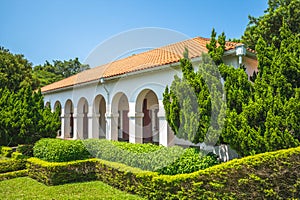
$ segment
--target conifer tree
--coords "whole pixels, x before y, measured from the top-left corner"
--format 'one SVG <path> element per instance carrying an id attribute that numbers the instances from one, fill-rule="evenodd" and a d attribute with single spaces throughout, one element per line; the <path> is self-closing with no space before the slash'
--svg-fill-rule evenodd
<path id="1" fill-rule="evenodd" d="M 190 141 L 194 143 L 205 142 L 211 144 L 215 144 L 219 138 L 217 137 L 220 135 L 219 128 L 218 118 L 221 110 L 222 88 L 220 77 L 214 64 L 207 54 L 202 54 L 202 61 L 197 72 L 194 71 L 194 67 L 188 57 L 187 49 L 183 56 L 185 57 L 180 60 L 180 65 L 182 70 L 183 76 L 182 78 L 175 76 L 170 88 L 167 86 L 163 95 L 163 101 L 168 123 L 176 136 Z"/>
<path id="2" fill-rule="evenodd" d="M 235 69 L 221 65 L 220 69 L 223 73 L 227 95 L 227 107 L 225 127 L 222 134 L 224 141 L 228 143 L 242 156 L 285 148 L 294 147 L 299 145 L 300 101 L 299 96 L 300 64 L 300 45 L 300 34 L 294 34 L 289 30 L 288 26 L 283 21 L 283 26 L 279 29 L 282 40 L 278 49 L 275 44 L 270 45 L 261 37 L 258 41 L 256 47 L 259 64 L 257 77 L 253 83 L 247 80 L 247 76 L 239 69 Z"/>

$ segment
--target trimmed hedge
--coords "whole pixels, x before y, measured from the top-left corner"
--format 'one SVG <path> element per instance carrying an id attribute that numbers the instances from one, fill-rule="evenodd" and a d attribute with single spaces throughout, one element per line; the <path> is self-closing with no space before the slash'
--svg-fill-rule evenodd
<path id="1" fill-rule="evenodd" d="M 210 153 L 206 154 L 205 152 L 195 148 L 189 148 L 184 150 L 184 152 L 179 159 L 169 165 L 157 170 L 160 174 L 169 175 L 183 174 L 190 173 L 216 165 L 220 163 L 216 154 Z"/>
<path id="2" fill-rule="evenodd" d="M 32 178 L 37 180 L 47 185 L 55 185 L 76 182 L 80 182 L 87 181 L 96 180 L 96 176 L 95 167 L 97 159 L 91 159 L 83 160 L 68 162 L 49 162 L 41 160 L 37 158 L 29 158 L 28 161 L 27 167 L 29 170 L 28 175 Z"/>
<path id="3" fill-rule="evenodd" d="M 11 158 L 16 160 L 19 159 L 24 159 L 27 157 L 25 156 L 21 153 L 17 152 L 13 152 L 11 155 Z"/>
<path id="4" fill-rule="evenodd" d="M 122 190 L 152 199 L 257 199 L 277 199 L 300 198 L 300 147 L 286 150 L 266 153 L 234 160 L 189 174 L 181 174 L 172 176 L 168 175 L 159 175 L 155 172 L 149 172 L 127 166 L 123 164 L 115 163 L 96 159 L 92 159 L 67 163 L 50 163 L 34 158 L 29 158 L 29 176 L 47 184 L 59 184 L 67 182 L 82 180 L 86 177 L 90 177 L 91 181 L 97 179 Z M 85 176 L 83 173 L 92 174 Z"/>
<path id="5" fill-rule="evenodd" d="M 189 173 L 215 165 L 219 163 L 216 156 L 209 155 L 205 157 L 205 153 L 200 151 L 199 149 L 190 148 L 188 149 L 184 149 L 178 146 L 170 147 L 165 147 L 152 144 L 135 144 L 123 142 L 113 141 L 94 139 L 89 139 L 83 141 L 89 152 L 94 156 L 103 160 L 122 163 L 132 167 L 139 168 L 148 171 L 154 171 L 158 172 L 162 174 L 169 174 L 171 175 L 181 173 Z"/>
<path id="6" fill-rule="evenodd" d="M 81 140 L 66 140 L 49 138 L 45 138 L 36 142 L 33 148 L 33 153 L 34 157 L 36 157 L 46 161 L 53 162 L 65 162 L 77 160 L 81 160 L 86 159 L 91 157 L 90 153 L 87 150 L 85 146 Z"/>
<path id="7" fill-rule="evenodd" d="M 10 147 L 2 146 L 1 149 L 1 155 L 5 157 L 11 157 L 11 155 L 13 151 L 14 150 Z"/>
<path id="8" fill-rule="evenodd" d="M 24 177 L 28 175 L 28 170 L 26 169 L 22 170 L 21 170 L 10 172 L 0 174 L 0 181 L 6 180 L 19 177 Z"/>
<path id="9" fill-rule="evenodd" d="M 15 171 L 21 170 L 26 168 L 26 160 L 22 159 L 9 159 L 7 160 L 0 160 L 0 173 L 10 172 Z"/>
<path id="10" fill-rule="evenodd" d="M 33 149 L 34 145 L 30 144 L 21 144 L 23 145 L 18 145 L 17 150 L 17 152 L 22 153 L 24 156 L 33 157 Z"/>

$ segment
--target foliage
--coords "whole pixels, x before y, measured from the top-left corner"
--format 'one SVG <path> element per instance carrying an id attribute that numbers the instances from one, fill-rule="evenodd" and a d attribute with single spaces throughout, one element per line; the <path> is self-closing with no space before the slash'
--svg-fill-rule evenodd
<path id="1" fill-rule="evenodd" d="M 218 120 L 222 106 L 222 87 L 218 70 L 211 59 L 205 54 L 202 55 L 202 59 L 197 72 L 195 72 L 191 62 L 188 58 L 186 51 L 186 57 L 180 60 L 180 65 L 183 73 L 183 77 L 174 76 L 174 80 L 169 88 L 167 86 L 163 95 L 163 102 L 167 120 L 175 135 L 180 138 L 196 143 L 203 142 L 216 144 L 216 143 L 220 134 L 216 132 L 221 128 Z M 226 38 L 222 37 L 220 38 L 224 39 Z M 215 51 L 221 51 L 219 49 Z"/>
<path id="2" fill-rule="evenodd" d="M 37 82 L 38 81 L 33 78 L 31 73 L 32 69 L 32 65 L 29 61 L 25 59 L 23 55 L 17 54 L 13 54 L 6 49 L 2 47 L 0 47 L 0 89 L 7 88 L 12 92 L 16 92 L 23 87 L 26 87 L 30 86 L 34 88 L 34 89 L 38 87 Z"/>
<path id="3" fill-rule="evenodd" d="M 155 172 L 149 172 L 127 166 L 123 164 L 96 159 L 80 161 L 76 161 L 68 163 L 50 163 L 34 158 L 29 159 L 30 166 L 29 173 L 31 177 L 48 184 L 53 182 L 45 182 L 55 177 L 59 177 L 58 173 L 68 171 L 64 175 L 67 181 L 69 173 L 71 178 L 84 169 L 86 173 L 95 170 L 95 178 L 124 191 L 140 195 L 149 199 L 209 199 L 214 198 L 221 199 L 223 198 L 232 199 L 275 198 L 284 199 L 299 197 L 300 186 L 299 182 L 300 176 L 300 168 L 298 167 L 300 160 L 300 147 L 273 152 L 265 153 L 234 160 L 189 174 L 181 174 L 172 176 L 168 175 L 159 175 Z M 56 184 L 62 184 L 64 179 L 61 175 L 60 182 Z"/>
<path id="4" fill-rule="evenodd" d="M 63 79 L 78 73 L 87 69 L 89 69 L 88 65 L 81 64 L 77 57 L 76 59 L 71 59 L 67 61 L 65 59 L 64 61 L 54 60 L 52 64 L 47 61 L 46 61 L 44 65 L 39 65 L 34 67 L 33 70 L 33 75 L 39 80 L 40 84 L 41 87 L 52 83 Z"/>
<path id="5" fill-rule="evenodd" d="M 279 31 L 281 39 L 279 44 L 272 43 L 272 46 L 266 41 L 261 38 L 256 45 L 257 55 L 259 63 L 259 70 L 253 83 L 247 80 L 247 75 L 241 68 L 237 69 L 223 65 L 220 66 L 221 73 L 225 80 L 225 85 L 227 97 L 227 106 L 225 128 L 222 135 L 225 142 L 229 143 L 239 154 L 243 156 L 286 148 L 299 146 L 300 128 L 299 124 L 300 118 L 300 89 L 299 91 L 300 83 L 300 44 L 300 35 L 292 33 L 284 21 L 281 29 Z"/>
<path id="6" fill-rule="evenodd" d="M 3 173 L 0 174 L 0 181 L 8 180 L 9 179 L 13 179 L 19 177 L 23 177 L 27 176 L 28 170 L 26 169 L 21 170 L 15 171 Z"/>
<path id="7" fill-rule="evenodd" d="M 17 152 L 22 153 L 24 156 L 33 157 L 33 146 L 35 145 L 29 144 L 22 144 L 24 145 L 19 144 L 17 148 Z"/>
<path id="8" fill-rule="evenodd" d="M 0 89 L 0 124 L 1 128 L 0 133 L 0 145 L 5 145 L 14 146 L 18 144 L 32 144 L 36 141 L 43 137 L 55 137 L 60 126 L 60 117 L 57 112 L 52 113 L 49 107 L 44 107 L 43 97 L 40 91 L 35 92 L 34 93 L 30 87 L 20 89 L 17 93 L 12 92 L 7 89 Z"/>
<path id="9" fill-rule="evenodd" d="M 158 170 L 159 173 L 162 174 L 170 175 L 183 174 L 190 173 L 213 166 L 219 164 L 219 162 L 216 155 L 212 153 L 206 154 L 198 149 L 193 148 L 189 148 L 184 151 L 184 152 L 181 157 L 171 164 Z"/>
<path id="10" fill-rule="evenodd" d="M 55 162 L 64 162 L 69 161 L 80 160 L 90 158 L 90 154 L 81 140 L 65 140 L 48 138 L 44 138 L 35 143 L 33 150 L 34 157 L 39 158 L 46 161 Z"/>
<path id="11" fill-rule="evenodd" d="M 29 177 L 33 178 L 47 185 L 55 185 L 68 183 L 73 182 L 80 182 L 87 181 L 96 180 L 95 167 L 96 163 L 96 159 L 81 160 L 69 162 L 49 162 L 41 160 L 37 158 L 29 158 L 27 167 L 29 171 L 28 172 Z"/>
<path id="12" fill-rule="evenodd" d="M 99 181 L 88 182 L 82 183 L 76 183 L 53 186 L 49 187 L 39 183 L 36 181 L 27 177 L 23 177 L 4 181 L 0 182 L 0 199 L 22 199 L 26 200 L 39 199 L 80 199 L 84 200 L 91 199 L 103 199 L 126 200 L 136 200 L 143 198 L 123 192 L 116 189 Z M 1 174 L 0 177 L 1 180 Z"/>
<path id="13" fill-rule="evenodd" d="M 136 144 L 114 141 L 103 140 L 93 139 L 84 140 L 84 143 L 90 153 L 94 156 L 103 160 L 122 163 L 132 167 L 138 168 L 149 171 L 156 171 L 162 174 L 169 174 L 188 173 L 192 172 L 209 167 L 218 163 L 216 157 L 208 157 L 204 155 L 204 152 L 199 153 L 199 150 L 193 149 L 184 149 L 178 146 L 172 147 L 167 147 L 159 146 L 151 144 Z"/>
<path id="14" fill-rule="evenodd" d="M 225 41 L 226 37 L 224 32 L 220 35 L 218 36 L 218 40 L 216 40 L 216 34 L 215 29 L 213 29 L 211 35 L 210 43 L 207 44 L 206 47 L 210 56 L 217 66 L 219 66 L 222 62 L 223 64 L 223 59 L 222 59 L 225 49 Z"/>
<path id="15" fill-rule="evenodd" d="M 297 34 L 300 32 L 300 0 L 268 0 L 268 7 L 263 16 L 256 18 L 249 15 L 249 23 L 242 37 L 242 42 L 249 46 L 250 48 L 255 49 L 257 44 L 260 37 L 265 41 L 268 46 L 272 46 L 273 44 L 276 48 L 280 48 L 282 37 L 280 33 L 280 30 L 284 21 L 286 22 L 287 27 L 292 33 Z"/>
<path id="16" fill-rule="evenodd" d="M 163 147 L 157 148 L 151 145 L 147 145 L 143 146 L 139 144 L 135 147 L 136 144 L 132 144 L 121 142 L 113 142 L 103 139 L 102 140 L 96 139 L 89 139 L 84 141 L 85 146 L 86 146 L 88 151 L 94 156 L 103 160 L 122 163 L 127 165 L 145 170 L 151 171 L 155 171 L 163 167 L 172 163 L 180 157 L 184 150 L 180 147 L 176 146 L 168 148 Z M 136 151 L 140 148 L 140 152 Z M 151 147 L 148 149 L 146 148 Z"/>
<path id="17" fill-rule="evenodd" d="M 1 149 L 1 155 L 5 157 L 11 157 L 11 155 L 13 151 L 11 147 L 2 146 Z"/>
<path id="18" fill-rule="evenodd" d="M 226 198 L 231 199 L 273 198 L 277 197 L 285 199 L 298 197 L 300 195 L 299 190 L 299 185 L 298 181 L 300 177 L 298 165 L 299 160 L 300 148 L 284 150 L 276 152 L 267 153 L 231 161 L 189 174 L 185 174 L 172 176 L 165 175 L 161 176 L 157 176 L 154 174 L 142 174 L 137 172 L 133 173 L 127 172 L 126 175 L 130 180 L 124 180 L 124 171 L 119 168 L 114 170 L 110 168 L 99 168 L 103 172 L 110 169 L 111 173 L 98 173 L 103 181 L 116 187 L 126 191 L 135 193 L 150 199 L 206 199 L 215 198 L 222 199 Z"/>
<path id="19" fill-rule="evenodd" d="M 10 159 L 8 160 L 0 160 L 0 173 L 10 172 L 20 170 L 22 170 L 26 168 L 26 160 L 22 159 Z"/>
<path id="20" fill-rule="evenodd" d="M 120 148 L 120 149 L 128 151 L 134 153 L 149 153 L 160 150 L 160 149 L 165 148 L 165 147 L 149 143 L 140 144 L 136 143 L 136 144 L 125 142 L 114 141 L 110 141 L 113 145 Z"/>
<path id="21" fill-rule="evenodd" d="M 23 159 L 27 158 L 27 156 L 26 156 L 21 153 L 17 152 L 13 152 L 11 156 L 11 158 L 16 160 Z"/>

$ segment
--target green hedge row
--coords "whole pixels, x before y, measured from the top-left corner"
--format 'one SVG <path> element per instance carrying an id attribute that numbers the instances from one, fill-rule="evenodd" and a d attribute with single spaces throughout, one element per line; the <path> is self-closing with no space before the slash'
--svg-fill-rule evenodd
<path id="1" fill-rule="evenodd" d="M 266 153 L 234 160 L 189 174 L 181 174 L 172 176 L 168 175 L 159 175 L 155 172 L 149 172 L 127 166 L 123 164 L 100 160 L 92 159 L 67 163 L 50 163 L 34 158 L 29 158 L 29 176 L 34 178 L 49 185 L 61 184 L 67 182 L 90 180 L 100 180 L 122 190 L 152 199 L 210 199 L 214 198 L 219 199 L 277 199 L 300 198 L 300 147 L 296 148 Z"/>
<path id="2" fill-rule="evenodd" d="M 187 149 L 177 146 L 165 148 L 165 147 L 152 144 L 135 144 L 123 142 L 113 141 L 94 139 L 89 139 L 83 141 L 88 151 L 95 157 L 105 160 L 113 162 L 117 162 L 125 164 L 129 166 L 142 169 L 148 171 L 155 171 L 161 174 L 167 174 L 172 175 L 182 173 L 190 173 L 202 169 L 215 165 L 219 163 L 216 156 L 210 155 L 206 156 L 204 151 L 202 152 L 198 149 L 191 148 Z"/>
<path id="3" fill-rule="evenodd" d="M 34 157 L 36 157 L 46 161 L 53 162 L 65 162 L 77 160 L 81 160 L 86 159 L 91 157 L 85 146 L 81 140 L 66 140 L 49 138 L 45 138 L 36 142 L 33 148 L 33 153 Z"/>
<path id="4" fill-rule="evenodd" d="M 21 170 L 10 172 L 0 174 L 0 181 L 6 180 L 19 177 L 24 177 L 28 175 L 28 170 L 26 169 L 22 170 Z"/>
<path id="5" fill-rule="evenodd" d="M 7 160 L 0 160 L 0 173 L 10 172 L 15 171 L 21 170 L 26 168 L 26 160 L 22 159 L 9 159 Z"/>
<path id="6" fill-rule="evenodd" d="M 30 169 L 28 173 L 29 177 L 33 178 L 47 185 L 55 185 L 74 182 L 80 182 L 87 181 L 96 180 L 96 176 L 95 167 L 97 160 L 93 159 L 82 160 L 69 162 L 49 162 L 41 160 L 37 158 L 29 158 L 27 161 L 27 168 Z"/>
<path id="7" fill-rule="evenodd" d="M 13 151 L 11 147 L 2 146 L 1 149 L 1 155 L 5 157 L 11 157 L 11 155 Z"/>

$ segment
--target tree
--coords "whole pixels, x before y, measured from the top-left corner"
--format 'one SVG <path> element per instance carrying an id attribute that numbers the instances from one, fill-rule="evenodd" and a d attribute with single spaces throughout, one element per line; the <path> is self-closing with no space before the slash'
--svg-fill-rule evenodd
<path id="1" fill-rule="evenodd" d="M 36 92 L 31 91 L 33 90 L 29 86 L 21 89 L 17 92 L 13 92 L 7 89 L 8 88 L 1 89 L 0 94 L 0 145 L 9 146 L 14 146 L 18 144 L 32 144 L 41 138 L 46 137 L 55 137 L 60 126 L 60 120 L 59 111 L 52 113 L 49 107 L 44 107 L 43 97 L 40 91 Z"/>
<path id="2" fill-rule="evenodd" d="M 0 88 L 5 88 L 5 87 L 12 91 L 17 91 L 21 88 L 23 87 L 30 86 L 34 88 L 34 89 L 37 88 L 38 84 L 37 80 L 33 78 L 31 73 L 32 69 L 32 65 L 29 61 L 25 59 L 23 55 L 10 53 L 6 48 L 0 47 Z"/>
<path id="3" fill-rule="evenodd" d="M 39 80 L 40 84 L 41 87 L 52 83 L 63 79 L 78 73 L 85 70 L 89 69 L 88 65 L 81 64 L 77 57 L 76 59 L 71 59 L 67 61 L 65 59 L 64 61 L 54 60 L 52 64 L 47 61 L 46 61 L 44 65 L 39 65 L 34 67 L 33 72 L 33 76 L 37 78 Z"/>
<path id="4" fill-rule="evenodd" d="M 259 63 L 257 76 L 253 83 L 247 80 L 247 76 L 241 67 L 237 69 L 224 65 L 220 65 L 220 70 L 225 82 L 227 102 L 227 106 L 225 127 L 222 134 L 223 140 L 231 145 L 239 154 L 243 156 L 269 151 L 298 146 L 300 137 L 300 128 L 299 124 L 300 120 L 300 101 L 299 97 L 300 75 L 300 35 L 292 32 L 284 20 L 279 32 L 281 40 L 279 43 L 275 40 L 271 44 L 261 36 L 256 45 L 257 55 Z"/>
<path id="5" fill-rule="evenodd" d="M 283 22 L 284 21 L 291 32 L 296 34 L 300 32 L 300 0 L 268 0 L 268 8 L 263 16 L 256 18 L 249 15 L 249 23 L 242 37 L 242 42 L 246 44 L 250 48 L 254 49 L 260 37 L 262 37 L 265 42 L 269 46 L 273 44 L 275 47 L 279 48 L 282 38 L 279 31 L 282 26 Z"/>
<path id="6" fill-rule="evenodd" d="M 218 119 L 222 105 L 220 99 L 222 99 L 222 92 L 219 91 L 222 87 L 220 80 L 220 76 L 217 72 L 217 69 L 212 61 L 207 54 L 202 54 L 202 60 L 198 72 L 194 72 L 194 68 L 188 57 L 187 49 L 183 57 L 180 61 L 183 77 L 174 76 L 174 80 L 169 88 L 167 86 L 163 95 L 163 102 L 166 113 L 167 120 L 171 128 L 176 136 L 190 141 L 194 143 L 204 142 L 211 144 L 215 144 L 219 138 L 217 137 L 220 136 Z"/>

